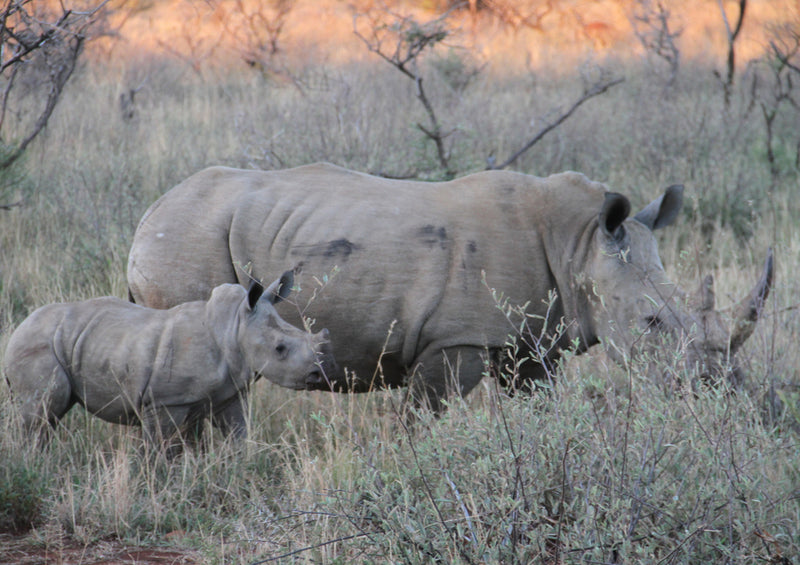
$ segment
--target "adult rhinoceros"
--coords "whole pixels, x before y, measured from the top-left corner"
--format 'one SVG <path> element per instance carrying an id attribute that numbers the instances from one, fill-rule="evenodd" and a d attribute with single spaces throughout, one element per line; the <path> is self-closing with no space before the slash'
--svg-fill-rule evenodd
<path id="1" fill-rule="evenodd" d="M 55 425 L 76 402 L 103 420 L 125 424 L 143 424 L 147 439 L 170 439 L 179 428 L 186 432 L 208 418 L 226 434 L 245 435 L 246 395 L 253 380 L 262 376 L 280 385 L 295 389 L 319 384 L 324 370 L 333 366 L 325 330 L 314 336 L 283 321 L 272 306 L 288 295 L 294 282 L 291 270 L 265 290 L 259 283 L 251 284 L 249 291 L 237 284 L 224 284 L 214 288 L 208 301 L 194 301 L 166 310 L 149 309 L 109 296 L 81 302 L 52 304 L 36 309 L 12 334 L 5 353 L 4 372 L 20 411 L 25 428 L 36 432 L 48 423 Z"/>
<path id="2" fill-rule="evenodd" d="M 750 334 L 773 274 L 771 256 L 760 283 L 740 306 L 733 337 L 711 308 L 688 311 L 682 294 L 665 276 L 652 231 L 674 222 L 682 204 L 682 186 L 673 186 L 631 219 L 629 199 L 572 171 L 543 178 L 505 171 L 483 172 L 441 183 L 388 180 L 321 163 L 287 170 L 266 172 L 214 167 L 201 171 L 170 190 L 149 208 L 137 228 L 129 258 L 128 279 L 132 301 L 162 309 L 182 302 L 206 297 L 215 285 L 264 275 L 283 265 L 294 265 L 302 280 L 301 305 L 316 287 L 311 280 L 336 271 L 335 277 L 309 304 L 304 313 L 330 329 L 340 372 L 329 377 L 334 388 L 366 390 L 378 381 L 385 386 L 412 385 L 414 393 L 425 393 L 436 410 L 450 383 L 446 366 L 457 367 L 458 390 L 466 395 L 483 377 L 485 356 L 502 350 L 512 329 L 487 287 L 500 291 L 513 304 L 529 303 L 528 313 L 547 319 L 547 329 L 553 329 L 564 319 L 567 328 L 547 354 L 548 362 L 557 359 L 559 350 L 576 345 L 582 351 L 602 340 L 616 343 L 611 352 L 629 352 L 643 333 L 682 332 L 692 342 L 688 363 L 715 366 Z M 544 365 L 527 362 L 521 368 L 523 381 L 544 376 Z M 536 336 L 544 321 L 532 316 L 528 324 Z M 345 382 L 345 368 L 356 374 L 352 382 Z M 557 298 L 550 308 L 545 302 L 552 291 Z"/>

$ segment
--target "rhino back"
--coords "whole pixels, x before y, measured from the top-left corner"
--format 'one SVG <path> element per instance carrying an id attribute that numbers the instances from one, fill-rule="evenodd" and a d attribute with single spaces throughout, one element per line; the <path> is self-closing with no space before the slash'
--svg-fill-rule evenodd
<path id="1" fill-rule="evenodd" d="M 237 171 L 217 168 L 201 172 L 165 195 L 160 206 L 143 221 L 151 235 L 142 243 L 138 232 L 134 246 L 140 249 L 153 241 L 152 233 L 164 233 L 178 225 L 181 240 L 164 238 L 158 248 L 149 248 L 143 257 L 151 262 L 149 287 L 168 284 L 166 303 L 202 298 L 220 280 L 247 282 L 247 270 L 260 279 L 294 266 L 302 291 L 296 296 L 297 308 L 284 308 L 286 321 L 299 322 L 298 309 L 330 330 L 339 364 L 369 377 L 382 350 L 384 370 L 390 382 L 425 349 L 462 345 L 502 347 L 510 327 L 493 302 L 487 285 L 500 291 L 515 303 L 532 302 L 534 311 L 544 310 L 541 302 L 556 283 L 548 261 L 545 239 L 559 241 L 566 251 L 575 245 L 566 237 L 551 234 L 564 222 L 570 231 L 596 214 L 604 189 L 573 173 L 544 179 L 508 172 L 486 172 L 443 183 L 388 180 L 323 164 L 276 172 Z M 318 280 L 337 271 L 331 282 L 307 305 Z M 560 206 L 570 208 L 569 216 L 559 223 Z M 183 216 L 180 224 L 170 224 L 179 212 Z M 169 274 L 157 270 L 168 264 Z"/>
<path id="2" fill-rule="evenodd" d="M 195 174 L 163 195 L 146 211 L 137 228 L 129 255 L 127 273 L 130 295 L 135 302 L 153 308 L 167 308 L 191 300 L 207 300 L 216 285 L 236 281 L 227 245 L 227 235 L 231 217 L 241 194 L 257 188 L 246 175 L 232 174 L 234 170 L 223 167 L 212 167 Z M 172 284 L 174 280 L 181 280 L 179 285 Z"/>
<path id="3" fill-rule="evenodd" d="M 295 298 L 296 306 L 283 306 L 281 313 L 288 322 L 299 323 L 299 310 L 330 331 L 339 364 L 370 378 L 383 351 L 383 369 L 389 385 L 400 384 L 401 374 L 426 350 L 458 345 L 502 347 L 510 328 L 493 301 L 487 285 L 517 304 L 531 302 L 531 310 L 544 315 L 548 291 L 559 285 L 550 263 L 554 253 L 561 265 L 572 262 L 584 226 L 596 217 L 606 189 L 573 172 L 542 178 L 501 171 L 484 172 L 443 183 L 389 180 L 322 164 L 280 171 L 263 172 L 216 168 L 205 170 L 168 192 L 140 224 L 130 256 L 140 267 L 141 297 L 152 291 L 153 301 L 144 304 L 166 307 L 179 302 L 206 298 L 214 284 L 222 281 L 247 283 L 248 273 L 266 279 L 287 268 L 296 268 L 301 291 Z M 165 233 L 180 214 L 180 239 L 164 237 L 153 247 L 154 234 Z M 316 281 L 336 272 L 331 281 L 308 303 L 318 286 Z M 557 319 L 563 312 L 557 306 L 549 313 Z"/>

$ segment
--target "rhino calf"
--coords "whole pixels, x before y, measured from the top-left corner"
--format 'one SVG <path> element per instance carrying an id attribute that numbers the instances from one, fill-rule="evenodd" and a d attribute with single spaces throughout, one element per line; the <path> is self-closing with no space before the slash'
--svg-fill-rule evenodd
<path id="1" fill-rule="evenodd" d="M 149 309 L 110 296 L 76 303 L 52 304 L 40 308 L 23 321 L 10 338 L 5 355 L 5 377 L 20 408 L 24 426 L 32 432 L 46 429 L 46 423 L 54 426 L 76 402 L 95 415 L 109 422 L 143 426 L 146 441 L 159 443 L 176 438 L 176 432 L 198 431 L 206 416 L 225 434 L 246 435 L 247 390 L 260 375 L 279 385 L 294 389 L 318 388 L 333 365 L 326 329 L 312 336 L 281 319 L 273 306 L 290 294 L 294 276 L 290 270 L 266 289 L 255 281 L 248 290 L 238 284 L 222 284 L 214 289 L 208 301 L 188 302 L 168 310 Z"/>

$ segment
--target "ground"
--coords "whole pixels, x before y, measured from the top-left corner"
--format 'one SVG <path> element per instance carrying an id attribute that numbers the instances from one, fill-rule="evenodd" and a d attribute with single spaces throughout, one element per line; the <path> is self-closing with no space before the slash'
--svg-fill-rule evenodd
<path id="1" fill-rule="evenodd" d="M 187 551 L 165 547 L 144 547 L 127 545 L 116 540 L 97 541 L 86 545 L 73 541 L 64 540 L 60 543 L 45 546 L 37 539 L 30 535 L 22 535 L 0 534 L 0 565 L 165 565 L 192 565 L 200 562 L 199 556 Z"/>

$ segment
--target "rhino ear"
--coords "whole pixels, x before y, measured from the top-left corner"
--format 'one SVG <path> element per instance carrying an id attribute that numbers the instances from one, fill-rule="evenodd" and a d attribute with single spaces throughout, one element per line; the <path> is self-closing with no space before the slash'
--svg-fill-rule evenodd
<path id="1" fill-rule="evenodd" d="M 649 228 L 653 230 L 668 226 L 674 222 L 678 215 L 682 207 L 683 193 L 684 189 L 683 185 L 672 185 L 665 190 L 664 194 L 656 199 L 635 215 L 635 219 Z"/>
<path id="2" fill-rule="evenodd" d="M 273 305 L 288 297 L 291 293 L 294 283 L 294 277 L 292 269 L 282 273 L 282 276 L 271 284 L 265 291 L 269 300 Z"/>
<path id="3" fill-rule="evenodd" d="M 253 278 L 248 289 L 248 295 L 247 295 L 249 307 L 251 311 L 256 305 L 258 301 L 264 292 L 264 288 L 262 284 L 258 280 Z"/>
<path id="4" fill-rule="evenodd" d="M 604 234 L 610 237 L 616 237 L 620 227 L 629 214 L 631 207 L 629 200 L 623 195 L 613 192 L 607 192 L 599 216 L 599 225 Z"/>

